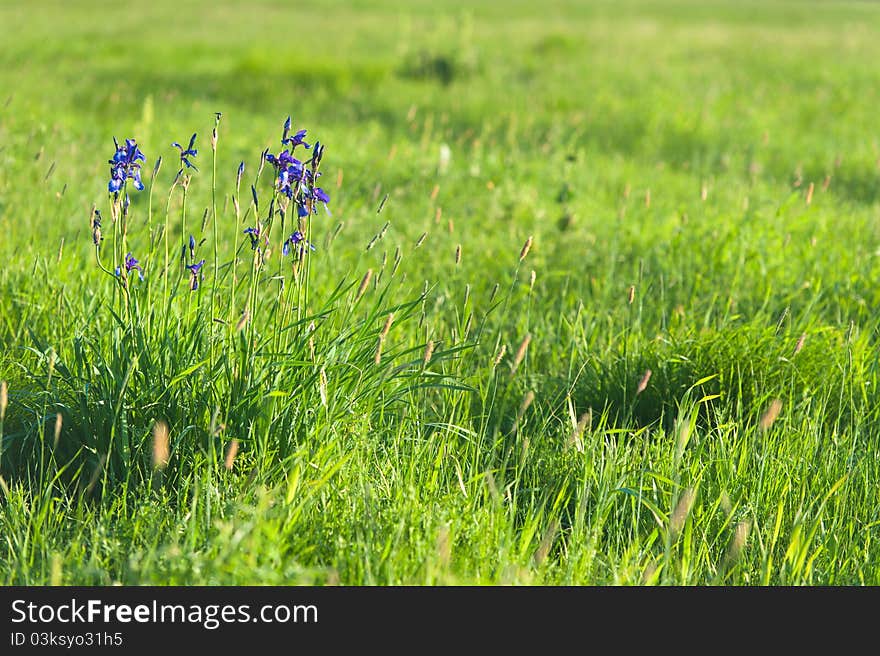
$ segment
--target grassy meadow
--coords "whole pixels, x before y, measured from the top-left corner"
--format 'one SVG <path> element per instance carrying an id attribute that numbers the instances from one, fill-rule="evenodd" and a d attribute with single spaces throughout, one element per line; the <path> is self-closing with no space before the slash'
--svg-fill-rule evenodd
<path id="1" fill-rule="evenodd" d="M 546 585 L 880 585 L 880 286 L 880 6 L 866 2 L 639 0 L 514 2 L 184 2 L 116 3 L 1 0 L 0 10 L 0 282 L 0 580 L 4 585 L 491 584 Z M 319 179 L 331 202 L 298 223 L 262 153 L 279 154 L 286 117 L 311 145 L 325 145 Z M 114 139 L 134 139 L 144 154 L 142 192 L 130 181 L 116 200 L 107 190 Z M 283 243 L 298 225 L 315 250 L 284 252 Z M 195 132 L 195 171 L 178 158 Z M 127 251 L 144 270 L 125 269 Z M 103 239 L 94 245 L 97 208 Z"/>

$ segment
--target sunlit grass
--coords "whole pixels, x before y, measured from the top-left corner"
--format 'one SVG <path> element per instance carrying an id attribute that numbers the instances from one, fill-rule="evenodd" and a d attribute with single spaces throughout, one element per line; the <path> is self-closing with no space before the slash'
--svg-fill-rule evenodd
<path id="1" fill-rule="evenodd" d="M 153 3 L 138 10 L 81 4 L 3 2 L 0 23 L 0 379 L 8 383 L 8 404 L 1 401 L 0 580 L 6 584 L 472 584 L 854 585 L 879 583 L 878 444 L 878 148 L 875 128 L 879 11 L 868 3 L 643 2 L 594 2 L 377 5 L 337 2 L 290 10 L 280 3 Z M 256 180 L 261 151 L 276 145 L 286 115 L 328 147 L 321 169 L 332 213 L 312 218 L 307 278 L 281 256 L 282 232 L 273 232 L 264 270 L 257 272 L 245 228 L 268 216 L 272 172 Z M 114 138 L 135 137 L 147 156 L 144 192 L 133 194 L 127 248 L 112 253 L 106 169 Z M 108 270 L 130 249 L 146 269 L 127 295 L 95 264 L 91 208 L 102 210 Z M 183 196 L 175 147 L 198 132 L 199 161 Z M 178 260 L 191 232 L 206 263 L 196 291 Z M 209 139 L 221 111 L 215 163 Z M 309 26 L 287 45 L 291 25 Z M 170 274 L 162 277 L 168 236 Z"/>

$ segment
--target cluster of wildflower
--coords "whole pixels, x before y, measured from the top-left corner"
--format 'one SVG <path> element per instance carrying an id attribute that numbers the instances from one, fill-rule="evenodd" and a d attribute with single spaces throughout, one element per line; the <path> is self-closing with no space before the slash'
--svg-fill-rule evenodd
<path id="1" fill-rule="evenodd" d="M 146 163 L 145 156 L 134 139 L 126 139 L 121 146 L 115 137 L 113 139 L 115 151 L 108 163 L 110 164 L 110 178 L 107 191 L 113 195 L 115 203 L 118 199 L 120 193 L 127 185 L 130 179 L 135 190 L 141 191 L 145 188 L 141 178 L 141 162 Z M 113 272 L 117 278 L 122 278 L 124 273 L 125 281 L 131 272 L 136 270 L 140 279 L 144 280 L 144 270 L 139 261 L 131 252 L 127 252 L 121 266 L 116 266 Z M 92 220 L 92 237 L 94 245 L 99 248 L 103 238 L 101 228 L 102 215 L 96 208 Z M 123 216 L 127 216 L 131 202 L 128 193 L 124 193 L 122 201 L 122 208 Z"/>
<path id="2" fill-rule="evenodd" d="M 317 214 L 317 204 L 322 203 L 329 214 L 327 205 L 330 201 L 329 195 L 316 184 L 322 173 L 318 170 L 323 157 L 324 147 L 317 141 L 313 147 L 305 141 L 306 130 L 300 130 L 291 135 L 291 120 L 289 116 L 284 124 L 281 142 L 282 146 L 290 146 L 277 155 L 268 152 L 264 153 L 265 160 L 276 169 L 275 189 L 289 201 L 294 203 L 299 217 L 303 218 L 312 214 Z M 299 145 L 307 150 L 312 149 L 312 156 L 305 162 L 295 157 L 294 152 Z"/>
<path id="3" fill-rule="evenodd" d="M 273 198 L 265 224 L 258 220 L 255 225 L 242 231 L 249 237 L 252 250 L 259 250 L 258 256 L 269 246 L 269 230 L 277 198 L 279 202 L 278 212 L 283 219 L 292 202 L 299 220 L 296 230 L 282 242 L 282 256 L 293 255 L 300 259 L 308 252 L 316 249 L 306 238 L 303 220 L 318 212 L 317 207 L 321 203 L 329 215 L 330 197 L 317 183 L 322 174 L 319 170 L 325 147 L 319 142 L 306 143 L 307 130 L 303 129 L 291 133 L 291 117 L 284 122 L 281 143 L 282 151 L 277 155 L 263 151 L 263 160 L 275 168 L 274 190 L 276 194 Z M 133 189 L 141 191 L 145 188 L 141 178 L 141 165 L 146 163 L 146 158 L 134 139 L 125 139 L 121 146 L 114 136 L 115 151 L 110 161 L 110 178 L 107 189 L 113 196 L 114 208 L 130 179 Z M 190 234 L 188 245 L 184 245 L 181 255 L 185 269 L 190 273 L 189 288 L 193 291 L 198 289 L 203 276 L 204 259 L 195 260 L 196 241 Z M 178 149 L 181 166 L 177 174 L 178 179 L 186 169 L 198 170 L 194 161 L 199 152 L 195 147 L 197 134 L 193 133 L 186 147 L 175 141 L 170 145 Z M 144 277 L 144 268 L 132 253 L 128 251 L 122 264 L 113 271 L 117 277 L 126 278 L 135 269 L 142 281 Z M 93 242 L 98 250 L 103 240 L 100 210 L 95 209 L 91 225 Z M 123 192 L 122 205 L 123 216 L 127 216 L 130 203 L 129 195 Z M 300 159 L 295 156 L 296 149 L 311 151 L 311 157 Z M 237 169 L 236 190 L 240 184 L 244 169 L 244 161 Z M 255 205 L 259 207 L 256 189 L 251 187 Z M 212 146 L 217 138 L 215 129 Z M 158 170 L 159 158 L 154 175 Z"/>

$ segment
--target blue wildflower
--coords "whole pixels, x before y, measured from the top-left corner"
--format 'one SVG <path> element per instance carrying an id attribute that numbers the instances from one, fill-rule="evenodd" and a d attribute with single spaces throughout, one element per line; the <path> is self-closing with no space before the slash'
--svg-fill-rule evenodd
<path id="1" fill-rule="evenodd" d="M 182 164 L 189 168 L 193 168 L 196 172 L 199 169 L 187 158 L 197 156 L 198 151 L 194 147 L 197 135 L 195 132 L 191 137 L 188 147 L 185 150 L 178 142 L 174 142 L 170 145 L 179 149 L 180 151 L 180 159 Z"/>
<path id="2" fill-rule="evenodd" d="M 320 202 L 325 203 L 323 204 L 329 203 L 330 199 L 328 194 L 320 187 L 316 187 L 313 192 L 314 198 Z"/>
<path id="3" fill-rule="evenodd" d="M 267 152 L 264 159 L 278 169 L 286 168 L 292 166 L 299 168 L 302 168 L 302 162 L 294 157 L 289 150 L 286 149 L 277 156 Z"/>
<path id="4" fill-rule="evenodd" d="M 309 242 L 301 232 L 297 230 L 287 238 L 283 244 L 282 251 L 283 256 L 289 255 L 293 246 L 295 248 L 297 256 L 301 258 L 305 253 L 307 248 L 312 251 L 316 250 L 314 245 Z"/>
<path id="5" fill-rule="evenodd" d="M 262 225 L 258 222 L 255 227 L 248 228 L 243 231 L 243 234 L 248 234 L 250 238 L 252 250 L 257 248 L 261 238 L 262 234 Z M 265 242 L 268 246 L 268 237 L 265 237 Z"/>
<path id="6" fill-rule="evenodd" d="M 288 166 L 279 168 L 278 177 L 276 183 L 276 190 L 292 199 L 295 194 L 295 188 L 303 182 L 305 169 L 299 160 L 293 159 Z"/>
<path id="7" fill-rule="evenodd" d="M 292 151 L 297 146 L 301 145 L 308 149 L 310 148 L 310 144 L 306 143 L 304 140 L 307 130 L 303 129 L 296 132 L 293 136 L 289 136 L 291 128 L 291 119 L 289 115 L 284 124 L 282 139 L 281 141 L 282 145 L 290 144 Z"/>
<path id="8" fill-rule="evenodd" d="M 331 214 L 327 205 L 330 200 L 329 196 L 321 187 L 314 187 L 310 188 L 306 186 L 302 189 L 303 203 L 306 209 L 300 210 L 300 217 L 308 215 L 310 209 L 313 214 L 317 214 L 316 202 L 323 204 L 326 212 Z"/>
<path id="9" fill-rule="evenodd" d="M 190 259 L 194 259 L 194 253 L 196 244 L 194 238 L 191 234 L 189 237 L 189 245 Z"/>
<path id="10" fill-rule="evenodd" d="M 128 252 L 125 257 L 124 262 L 124 268 L 127 274 L 133 270 L 137 270 L 139 274 L 139 278 L 143 281 L 144 277 L 143 269 L 136 258 L 135 259 L 131 252 Z M 118 265 L 115 270 L 116 277 L 121 275 L 121 269 Z"/>
<path id="11" fill-rule="evenodd" d="M 128 179 L 132 179 L 135 188 L 139 191 L 145 189 L 141 179 L 141 165 L 137 162 L 141 161 L 145 162 L 145 157 L 138 147 L 134 139 L 126 139 L 124 145 L 120 145 L 114 136 L 113 140 L 116 150 L 113 156 L 108 162 L 111 166 L 111 178 L 108 185 L 108 191 L 117 195 Z"/>
<path id="12" fill-rule="evenodd" d="M 199 286 L 199 279 L 201 275 L 201 269 L 205 263 L 204 258 L 197 263 L 185 266 L 190 272 L 190 287 L 191 291 L 197 290 Z"/>

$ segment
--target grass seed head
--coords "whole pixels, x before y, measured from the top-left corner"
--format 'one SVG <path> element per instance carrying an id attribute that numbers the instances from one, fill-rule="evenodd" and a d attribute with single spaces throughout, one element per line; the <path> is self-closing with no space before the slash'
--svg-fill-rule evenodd
<path id="1" fill-rule="evenodd" d="M 530 235 L 522 247 L 520 252 L 519 259 L 520 262 L 524 260 L 528 254 L 532 245 L 533 237 Z"/>
<path id="2" fill-rule="evenodd" d="M 388 334 L 392 325 L 394 317 L 394 313 L 389 313 L 379 338 L 384 341 Z"/>
<path id="3" fill-rule="evenodd" d="M 455 252 L 455 265 L 459 265 L 461 261 L 462 252 L 462 248 L 461 244 L 458 244 L 458 245 Z"/>
<path id="4" fill-rule="evenodd" d="M 491 304 L 494 300 L 501 286 L 497 283 L 495 283 L 489 298 L 489 304 Z"/>
<path id="5" fill-rule="evenodd" d="M 152 465 L 155 470 L 164 470 L 167 466 L 170 459 L 170 452 L 169 429 L 167 424 L 164 420 L 159 420 L 154 423 L 153 430 L 153 442 Z"/>
<path id="6" fill-rule="evenodd" d="M 493 361 L 493 368 L 498 366 L 506 353 L 506 345 L 502 344 L 496 356 Z"/>
<path id="7" fill-rule="evenodd" d="M 250 318 L 250 315 L 247 309 L 243 310 L 239 319 L 235 327 L 235 332 L 240 332 L 247 324 Z"/>
<path id="8" fill-rule="evenodd" d="M 3 421 L 5 418 L 6 409 L 8 404 L 8 389 L 7 382 L 4 380 L 0 382 L 0 421 Z"/>
<path id="9" fill-rule="evenodd" d="M 767 407 L 760 419 L 759 426 L 762 431 L 768 430 L 777 419 L 782 409 L 782 403 L 780 399 L 774 398 Z"/>
<path id="10" fill-rule="evenodd" d="M 426 345 L 423 358 L 423 362 L 426 366 L 430 362 L 433 355 L 434 350 L 435 346 L 433 340 L 429 340 Z"/>
<path id="11" fill-rule="evenodd" d="M 237 439 L 233 439 L 230 443 L 227 449 L 224 465 L 227 470 L 230 471 L 233 469 L 235 460 L 237 456 L 239 448 L 239 443 Z"/>
<path id="12" fill-rule="evenodd" d="M 728 494 L 726 491 L 722 491 L 719 501 L 720 506 L 725 515 L 730 515 L 733 510 L 732 503 Z"/>
<path id="13" fill-rule="evenodd" d="M 532 338 L 530 333 L 528 332 L 520 344 L 516 353 L 512 367 L 511 375 L 515 374 L 526 355 L 528 347 Z"/>
<path id="14" fill-rule="evenodd" d="M 637 387 L 636 395 L 640 394 L 645 391 L 652 375 L 652 369 L 647 369 L 640 380 Z"/>
<path id="15" fill-rule="evenodd" d="M 567 447 L 573 445 L 579 453 L 584 453 L 584 447 L 582 439 L 583 434 L 587 427 L 591 425 L 592 421 L 592 411 L 591 409 L 582 414 L 578 420 L 566 444 Z"/>
<path id="16" fill-rule="evenodd" d="M 322 405 L 327 408 L 327 376 L 324 368 L 323 367 L 320 369 L 319 382 L 319 393 Z"/>
<path id="17" fill-rule="evenodd" d="M 56 414 L 56 419 L 54 429 L 54 437 L 53 448 L 57 449 L 60 440 L 62 425 L 62 417 L 61 413 Z"/>
<path id="18" fill-rule="evenodd" d="M 383 328 L 378 338 L 374 357 L 374 361 L 377 365 L 381 363 L 382 351 L 384 343 L 393 321 L 394 315 L 393 313 L 389 313 Z"/>
<path id="19" fill-rule="evenodd" d="M 695 492 L 692 488 L 688 488 L 683 493 L 679 499 L 672 513 L 669 523 L 669 529 L 670 533 L 673 537 L 678 535 L 683 527 L 686 520 L 692 508 L 695 498 Z"/>
<path id="20" fill-rule="evenodd" d="M 363 277 L 357 292 L 356 296 L 355 301 L 359 300 L 365 292 L 369 284 L 373 274 L 373 270 L 369 268 Z"/>
<path id="21" fill-rule="evenodd" d="M 732 564 L 738 560 L 748 540 L 751 527 L 750 521 L 739 521 L 735 526 L 733 535 L 730 542 L 726 556 L 726 560 L 728 564 Z"/>
<path id="22" fill-rule="evenodd" d="M 548 526 L 534 555 L 534 562 L 539 566 L 545 561 L 552 547 L 560 527 L 559 519 L 553 519 Z"/>
<path id="23" fill-rule="evenodd" d="M 377 365 L 381 363 L 383 341 L 380 337 L 377 341 L 377 345 L 375 350 L 374 359 L 374 363 Z"/>
<path id="24" fill-rule="evenodd" d="M 518 410 L 516 418 L 517 423 L 521 420 L 525 413 L 534 401 L 535 397 L 534 391 L 529 390 L 525 395 Z"/>

